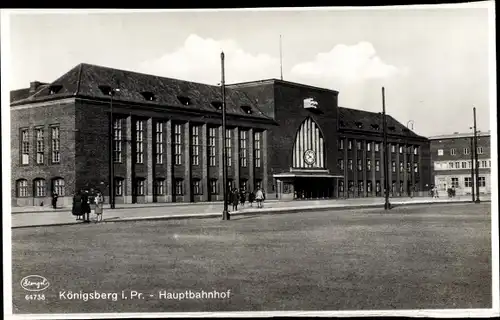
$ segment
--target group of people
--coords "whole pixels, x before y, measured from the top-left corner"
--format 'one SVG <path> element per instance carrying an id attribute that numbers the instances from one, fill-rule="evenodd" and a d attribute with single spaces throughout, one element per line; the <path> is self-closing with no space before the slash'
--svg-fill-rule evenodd
<path id="1" fill-rule="evenodd" d="M 82 220 L 85 222 L 90 222 L 90 213 L 93 211 L 98 216 L 102 214 L 103 204 L 103 195 L 98 191 L 94 191 L 93 189 L 89 190 L 91 191 L 82 189 L 73 196 L 72 215 L 76 216 L 76 220 Z"/>
<path id="2" fill-rule="evenodd" d="M 232 204 L 233 211 L 237 211 L 239 203 L 243 208 L 247 199 L 251 206 L 253 206 L 253 202 L 256 201 L 258 208 L 261 208 L 265 199 L 265 194 L 261 188 L 257 188 L 256 192 L 247 192 L 243 189 L 239 190 L 235 188 L 228 190 L 228 195 L 227 199 L 228 203 Z"/>

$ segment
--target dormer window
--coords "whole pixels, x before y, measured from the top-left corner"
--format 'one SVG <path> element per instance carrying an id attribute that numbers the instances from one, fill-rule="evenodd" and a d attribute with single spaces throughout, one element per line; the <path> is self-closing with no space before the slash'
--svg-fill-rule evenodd
<path id="1" fill-rule="evenodd" d="M 379 125 L 377 124 L 371 124 L 372 128 L 376 130 L 379 130 Z"/>
<path id="2" fill-rule="evenodd" d="M 183 96 L 177 96 L 178 99 L 181 104 L 187 106 L 192 104 L 191 99 L 189 97 Z"/>
<path id="3" fill-rule="evenodd" d="M 339 126 L 344 127 L 345 125 L 344 121 L 342 120 L 339 121 Z"/>
<path id="4" fill-rule="evenodd" d="M 112 91 L 111 88 L 111 86 L 107 85 L 99 85 L 99 88 L 104 95 L 110 95 Z"/>
<path id="5" fill-rule="evenodd" d="M 355 123 L 356 127 L 360 129 L 363 127 L 362 123 L 358 121 L 356 122 Z"/>
<path id="6" fill-rule="evenodd" d="M 57 94 L 62 88 L 62 85 L 51 85 L 49 88 L 49 95 Z"/>
<path id="7" fill-rule="evenodd" d="M 141 92 L 141 93 L 145 100 L 150 101 L 155 101 L 156 99 L 156 97 L 154 93 L 150 92 L 146 92 L 148 91 L 144 92 Z"/>
<path id="8" fill-rule="evenodd" d="M 241 109 L 247 114 L 251 114 L 252 112 L 252 108 L 250 106 L 244 105 L 240 107 L 242 108 Z"/>
<path id="9" fill-rule="evenodd" d="M 212 101 L 211 103 L 212 107 L 213 107 L 217 110 L 222 110 L 222 102 L 220 101 Z"/>
<path id="10" fill-rule="evenodd" d="M 388 126 L 388 129 L 392 131 L 395 131 L 395 126 Z"/>

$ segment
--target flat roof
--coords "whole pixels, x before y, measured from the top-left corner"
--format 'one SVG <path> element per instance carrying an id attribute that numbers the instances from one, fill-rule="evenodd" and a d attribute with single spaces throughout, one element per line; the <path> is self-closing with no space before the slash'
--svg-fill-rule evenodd
<path id="1" fill-rule="evenodd" d="M 456 132 L 452 134 L 437 135 L 428 137 L 429 140 L 450 139 L 457 138 L 467 138 L 472 137 L 474 136 L 473 132 L 469 132 L 461 133 Z M 486 131 L 488 132 L 477 132 L 477 136 L 490 136 L 491 134 L 490 130 Z"/>

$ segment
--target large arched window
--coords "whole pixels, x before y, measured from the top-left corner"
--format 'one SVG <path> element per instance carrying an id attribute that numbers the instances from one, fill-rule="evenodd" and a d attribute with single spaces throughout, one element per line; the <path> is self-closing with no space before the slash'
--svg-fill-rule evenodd
<path id="1" fill-rule="evenodd" d="M 33 193 L 35 197 L 45 197 L 46 195 L 46 184 L 45 180 L 41 178 L 36 178 L 38 179 L 34 179 L 34 183 L 33 184 L 34 188 L 34 192 Z"/>
<path id="2" fill-rule="evenodd" d="M 308 117 L 300 126 L 296 135 L 293 151 L 293 168 L 309 168 L 313 169 L 315 168 L 319 169 L 325 167 L 325 152 L 324 139 L 320 128 L 312 118 Z"/>
<path id="3" fill-rule="evenodd" d="M 17 197 L 28 197 L 28 181 L 25 179 L 20 179 L 16 181 L 16 191 Z"/>
<path id="4" fill-rule="evenodd" d="M 65 182 L 63 178 L 57 177 L 52 180 L 52 191 L 58 195 L 60 197 L 65 195 Z"/>

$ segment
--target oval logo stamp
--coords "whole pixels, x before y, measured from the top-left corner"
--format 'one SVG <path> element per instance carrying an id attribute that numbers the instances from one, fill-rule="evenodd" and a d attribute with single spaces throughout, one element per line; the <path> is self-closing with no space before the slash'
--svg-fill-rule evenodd
<path id="1" fill-rule="evenodd" d="M 50 283 L 49 282 L 45 277 L 38 275 L 30 275 L 23 278 L 20 283 L 22 288 L 27 291 L 41 291 L 45 290 L 49 287 Z"/>

